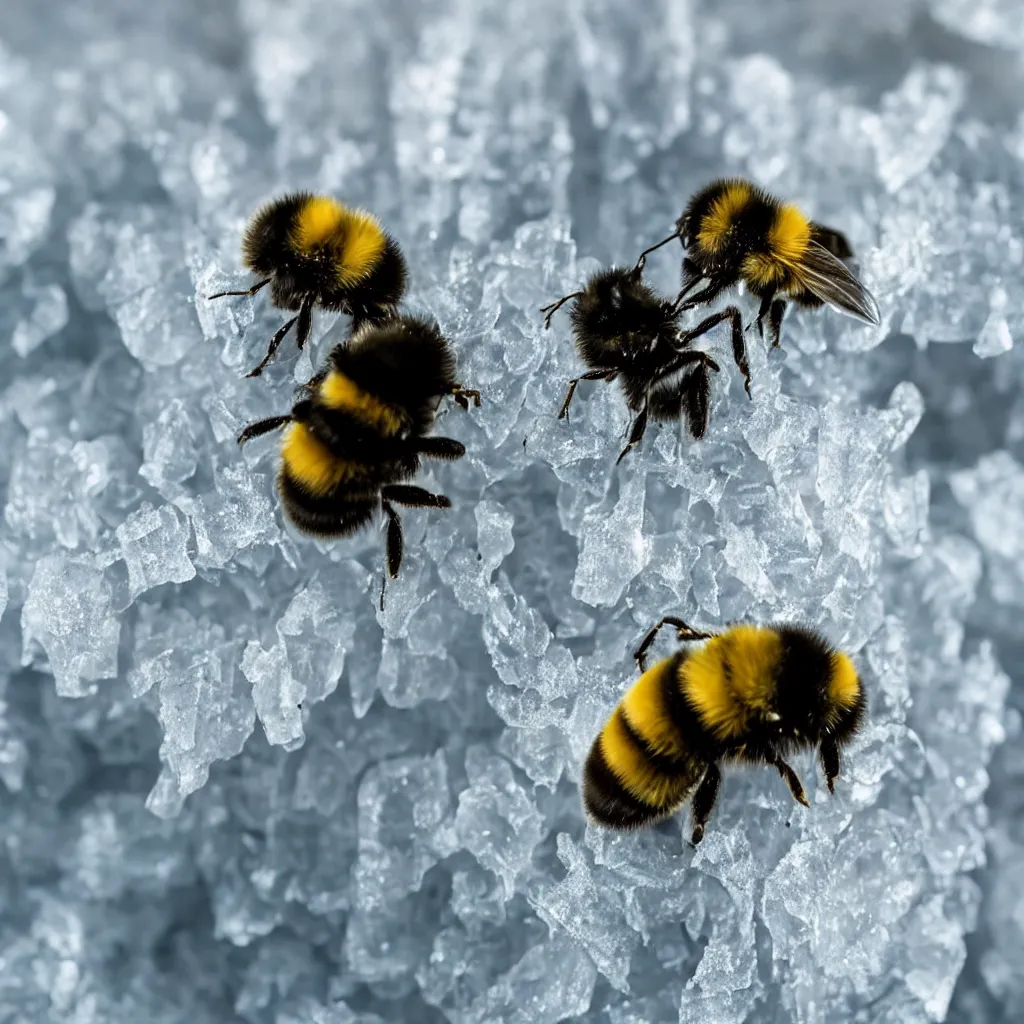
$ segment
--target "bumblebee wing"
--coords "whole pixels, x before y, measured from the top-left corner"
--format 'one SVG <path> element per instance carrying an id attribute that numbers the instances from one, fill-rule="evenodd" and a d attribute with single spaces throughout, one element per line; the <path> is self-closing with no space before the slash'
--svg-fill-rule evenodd
<path id="1" fill-rule="evenodd" d="M 811 241 L 794 272 L 804 287 L 824 302 L 847 314 L 868 324 L 876 325 L 880 324 L 880 314 L 875 300 L 859 281 L 843 263 L 824 247 L 816 242 Z"/>

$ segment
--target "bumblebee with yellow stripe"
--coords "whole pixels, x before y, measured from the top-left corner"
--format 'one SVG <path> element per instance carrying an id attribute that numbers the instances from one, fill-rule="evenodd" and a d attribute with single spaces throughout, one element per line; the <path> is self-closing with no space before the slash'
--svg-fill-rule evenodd
<path id="1" fill-rule="evenodd" d="M 812 308 L 827 304 L 866 323 L 877 325 L 881 321 L 875 300 L 845 264 L 854 254 L 844 234 L 811 221 L 795 206 L 782 201 L 744 179 L 724 179 L 713 182 L 693 196 L 670 236 L 643 252 L 638 265 L 642 267 L 647 254 L 678 237 L 685 250 L 679 308 L 684 310 L 707 304 L 742 280 L 751 293 L 761 300 L 756 322 L 762 338 L 766 319 L 773 348 L 778 346 L 787 302 Z M 708 282 L 699 292 L 689 294 L 702 280 Z"/>
<path id="2" fill-rule="evenodd" d="M 410 316 L 399 316 L 381 325 L 366 324 L 345 344 L 332 348 L 325 368 L 302 388 L 290 413 L 252 423 L 239 434 L 239 445 L 283 426 L 277 487 L 287 517 L 301 533 L 324 538 L 348 537 L 370 523 L 378 509 L 387 517 L 387 568 L 392 579 L 399 573 L 403 550 L 401 522 L 393 506 L 450 508 L 449 498 L 406 483 L 418 470 L 421 457 L 455 460 L 466 454 L 462 443 L 447 437 L 428 437 L 442 397 L 450 396 L 466 409 L 471 399 L 479 406 L 479 393 L 462 388 L 456 381 L 454 356 L 436 324 Z"/>
<path id="3" fill-rule="evenodd" d="M 621 830 L 642 827 L 675 813 L 689 799 L 692 807 L 694 845 L 701 840 L 720 785 L 719 761 L 775 766 L 797 801 L 809 807 L 800 779 L 784 759 L 796 750 L 816 748 L 830 793 L 840 770 L 840 748 L 852 738 L 865 712 L 865 697 L 853 662 L 813 630 L 799 625 L 735 625 L 720 633 L 697 631 L 676 617 L 665 617 L 646 634 L 635 655 L 642 674 L 614 711 L 591 748 L 583 773 L 583 801 L 589 817 L 600 825 Z M 685 649 L 645 670 L 645 657 L 660 628 L 673 625 L 681 643 L 702 642 L 698 649 Z"/>
<path id="4" fill-rule="evenodd" d="M 393 315 L 406 289 L 406 264 L 397 244 L 372 214 L 348 207 L 330 197 L 297 192 L 272 201 L 259 210 L 247 225 L 242 245 L 244 265 L 263 279 L 247 290 L 218 292 L 209 299 L 230 295 L 253 295 L 270 283 L 273 306 L 297 313 L 272 336 L 265 358 L 247 376 L 260 375 L 289 331 L 297 324 L 296 339 L 301 350 L 310 333 L 312 306 L 351 314 L 353 331 L 366 322 L 379 323 Z"/>

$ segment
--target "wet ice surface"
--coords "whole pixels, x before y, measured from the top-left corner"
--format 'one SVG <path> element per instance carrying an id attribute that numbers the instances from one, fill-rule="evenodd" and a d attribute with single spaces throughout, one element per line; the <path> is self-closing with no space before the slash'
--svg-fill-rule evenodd
<path id="1" fill-rule="evenodd" d="M 591 0 L 432 0 L 424 5 L 355 0 L 50 4 L 13 0 L 0 9 L 0 327 L 7 371 L 0 395 L 0 474 L 6 488 L 0 542 L 0 815 L 0 1019 L 39 1022 L 249 1022 L 253 1024 L 787 1022 L 1014 1020 L 1024 997 L 1024 823 L 1019 620 L 1024 602 L 1024 125 L 1019 7 L 1010 0 L 727 4 Z M 404 245 L 413 271 L 410 306 L 437 317 L 458 349 L 461 378 L 484 393 L 483 407 L 442 420 L 470 455 L 424 477 L 454 500 L 451 512 L 406 515 L 407 559 L 379 614 L 380 532 L 319 546 L 285 531 L 273 494 L 273 442 L 238 452 L 232 437 L 249 419 L 281 411 L 346 324 L 317 314 L 310 353 L 288 349 L 260 382 L 240 379 L 280 320 L 261 297 L 206 304 L 203 294 L 247 281 L 238 264 L 239 229 L 256 202 L 285 188 L 320 188 L 377 211 Z M 750 174 L 849 234 L 884 318 L 876 331 L 829 314 L 790 316 L 781 353 L 749 336 L 754 398 L 746 400 L 721 331 L 706 340 L 719 359 L 708 438 L 698 445 L 661 425 L 616 469 L 629 417 L 615 388 L 583 384 L 567 426 L 554 417 L 576 363 L 563 312 L 546 333 L 537 311 L 603 263 L 628 260 L 667 231 L 690 191 L 718 173 Z M 629 655 L 645 628 L 666 611 L 712 627 L 734 619 L 810 621 L 856 656 L 872 710 L 830 799 L 808 755 L 797 762 L 813 806 L 801 809 L 769 772 L 730 771 L 704 843 L 694 852 L 679 819 L 645 835 L 615 836 L 584 827 L 576 779 L 591 738 L 634 674 Z M 652 280 L 669 290 L 679 255 L 668 248 L 650 259 Z"/>

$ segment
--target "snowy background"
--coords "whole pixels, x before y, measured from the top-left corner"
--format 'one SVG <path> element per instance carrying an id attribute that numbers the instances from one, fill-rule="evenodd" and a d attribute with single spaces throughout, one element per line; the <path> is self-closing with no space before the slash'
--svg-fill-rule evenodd
<path id="1" fill-rule="evenodd" d="M 0 558 L 0 1020 L 7 1024 L 442 1024 L 741 1024 L 1016 1020 L 1024 998 L 1024 760 L 1021 741 L 1024 567 L 1024 26 L 1020 0 L 8 0 L 0 6 Z M 205 293 L 246 284 L 238 253 L 242 223 L 261 199 L 297 187 L 324 190 L 379 213 L 411 260 L 410 308 L 437 316 L 458 350 L 463 382 L 484 392 L 483 407 L 441 421 L 470 454 L 420 478 L 453 498 L 451 512 L 406 514 L 407 559 L 382 616 L 375 608 L 384 548 L 380 531 L 317 546 L 284 530 L 273 489 L 273 439 L 238 450 L 232 437 L 248 420 L 282 411 L 346 324 L 316 313 L 311 351 L 284 355 L 260 381 L 241 380 L 282 318 L 263 296 L 205 303 Z M 747 174 L 849 234 L 884 318 L 878 331 L 828 313 L 791 317 L 771 358 L 751 334 L 752 402 L 731 363 L 724 326 L 705 342 L 722 363 L 704 443 L 661 425 L 616 469 L 628 416 L 617 388 L 583 384 L 569 426 L 554 417 L 576 362 L 564 312 L 545 333 L 537 308 L 664 235 L 695 188 L 721 173 Z M 645 835 L 618 837 L 584 827 L 576 779 L 590 739 L 634 675 L 630 654 L 641 632 L 666 611 L 703 625 L 787 617 L 817 624 L 856 657 L 871 715 L 829 800 L 810 756 L 796 759 L 813 807 L 798 808 L 773 772 L 731 771 L 700 850 L 685 843 L 685 816 Z M 650 260 L 652 280 L 668 292 L 678 275 L 679 249 L 666 247 Z"/>

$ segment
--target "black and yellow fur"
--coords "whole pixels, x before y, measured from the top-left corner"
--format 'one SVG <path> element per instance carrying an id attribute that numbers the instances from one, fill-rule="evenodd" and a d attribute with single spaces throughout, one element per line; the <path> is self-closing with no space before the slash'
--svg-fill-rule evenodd
<path id="1" fill-rule="evenodd" d="M 265 358 L 247 376 L 258 376 L 273 357 L 284 337 L 297 322 L 296 341 L 301 350 L 309 335 L 313 306 L 351 314 L 353 331 L 365 323 L 380 323 L 393 315 L 406 289 L 406 263 L 396 242 L 370 213 L 345 206 L 333 198 L 304 192 L 284 196 L 263 206 L 249 222 L 242 242 L 243 263 L 262 279 L 248 290 L 217 292 L 211 299 L 229 295 L 252 295 L 270 283 L 272 304 L 279 308 L 297 312 L 272 338 Z"/>
<path id="2" fill-rule="evenodd" d="M 345 344 L 332 348 L 325 368 L 303 387 L 290 413 L 249 424 L 239 436 L 239 444 L 283 426 L 277 486 L 286 515 L 300 532 L 323 538 L 345 537 L 366 526 L 381 509 L 388 519 L 387 562 L 389 575 L 396 577 L 402 560 L 402 526 L 393 506 L 450 508 L 450 499 L 404 483 L 417 473 L 421 457 L 454 460 L 466 454 L 462 443 L 445 437 L 427 437 L 441 399 L 450 395 L 466 409 L 470 398 L 479 404 L 479 393 L 461 388 L 456 379 L 455 359 L 437 324 L 403 315 L 381 325 L 366 324 Z"/>
<path id="3" fill-rule="evenodd" d="M 692 801 L 693 843 L 700 842 L 720 784 L 719 761 L 775 766 L 798 802 L 808 805 L 800 779 L 784 759 L 792 752 L 816 747 L 830 793 L 840 770 L 840 749 L 857 730 L 867 706 L 853 662 L 814 631 L 799 625 L 756 626 L 736 625 L 719 634 L 694 630 L 678 618 L 666 617 L 648 632 L 635 655 L 642 674 L 622 699 L 591 748 L 583 773 L 583 800 L 588 816 L 597 823 L 610 828 L 629 829 L 648 825 L 675 813 L 688 800 Z M 681 651 L 644 671 L 644 657 L 659 630 L 666 624 L 676 627 L 681 642 L 703 642 L 701 648 Z"/>
<path id="4" fill-rule="evenodd" d="M 629 409 L 636 414 L 620 460 L 642 439 L 649 417 L 665 422 L 686 416 L 692 437 L 702 439 L 707 427 L 711 372 L 719 372 L 719 366 L 707 353 L 691 348 L 692 343 L 722 321 L 731 320 L 734 358 L 743 375 L 749 395 L 749 371 L 739 312 L 735 308 L 714 314 L 686 333 L 679 329 L 680 306 L 656 294 L 642 279 L 643 263 L 631 268 L 614 267 L 594 273 L 581 291 L 570 294 L 541 310 L 546 313 L 545 326 L 550 327 L 551 317 L 562 304 L 574 299 L 570 316 L 576 350 L 589 371 L 571 381 L 558 418 L 566 417 L 579 380 L 619 380 Z"/>
<path id="5" fill-rule="evenodd" d="M 641 254 L 641 264 L 649 253 L 677 237 L 685 249 L 681 292 L 677 300 L 683 310 L 709 303 L 742 280 L 751 293 L 761 300 L 756 323 L 763 337 L 766 319 L 773 348 L 779 344 L 782 321 L 788 301 L 811 309 L 826 304 L 870 324 L 879 324 L 879 313 L 874 299 L 844 263 L 854 255 L 846 238 L 841 233 L 810 221 L 796 206 L 784 202 L 744 179 L 719 179 L 693 195 L 670 236 Z M 696 294 L 689 294 L 701 280 L 708 283 Z"/>

